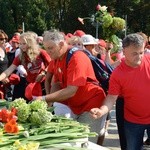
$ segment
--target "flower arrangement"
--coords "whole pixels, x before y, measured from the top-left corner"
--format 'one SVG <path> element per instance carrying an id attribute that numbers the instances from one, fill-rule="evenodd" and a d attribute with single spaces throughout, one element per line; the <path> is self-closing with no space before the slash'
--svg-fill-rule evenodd
<path id="1" fill-rule="evenodd" d="M 89 127 L 88 125 L 82 124 L 78 122 L 71 119 L 65 117 L 52 115 L 51 112 L 54 109 L 48 109 L 48 106 L 46 102 L 37 99 L 31 103 L 28 103 L 29 109 L 26 106 L 26 102 L 22 97 L 11 102 L 6 102 L 9 103 L 6 108 L 1 108 L 0 111 L 0 149 L 19 150 L 36 150 L 44 148 L 50 148 L 54 147 L 55 148 L 55 144 L 59 145 L 66 142 L 69 143 L 75 143 L 84 138 L 84 139 L 88 139 L 88 137 L 95 137 L 97 134 L 94 132 L 90 132 Z M 28 110 L 30 110 L 29 114 L 28 115 Z M 68 149 L 72 149 L 69 146 Z M 57 146 L 56 146 L 57 149 L 59 147 Z M 1 107 L 1 103 L 0 101 L 0 105 Z M 23 108 L 24 106 L 25 108 L 24 110 Z M 30 119 L 30 115 L 32 116 Z M 19 111 L 22 110 L 23 109 L 23 111 Z M 61 145 L 60 148 L 62 148 Z M 25 118 L 28 117 L 27 119 Z"/>
<path id="2" fill-rule="evenodd" d="M 0 121 L 5 124 L 3 125 L 2 123 L 1 126 L 5 126 L 4 127 L 4 132 L 9 133 L 18 133 L 19 129 L 17 122 L 16 109 L 14 108 L 10 111 L 4 108 L 1 110 L 0 111 Z"/>
<path id="3" fill-rule="evenodd" d="M 19 129 L 18 124 L 17 125 L 16 119 L 12 118 L 14 119 L 9 120 L 4 126 L 4 131 L 7 133 L 18 133 Z"/>
<path id="4" fill-rule="evenodd" d="M 113 43 L 114 47 L 114 51 L 117 51 L 119 44 L 119 39 L 117 35 L 115 35 L 119 32 L 124 30 L 126 25 L 125 20 L 119 17 L 112 16 L 114 15 L 112 14 L 111 13 L 107 11 L 107 7 L 105 6 L 101 6 L 99 3 L 96 8 L 97 10 L 94 16 L 94 21 L 95 21 L 101 25 L 102 26 L 103 34 L 102 32 L 104 40 L 109 41 L 107 42 Z M 84 19 L 86 18 L 82 18 L 78 17 L 78 21 L 80 21 L 83 25 L 84 23 Z"/>
<path id="5" fill-rule="evenodd" d="M 51 121 L 52 117 L 52 113 L 47 110 L 48 106 L 46 102 L 37 100 L 38 101 L 33 101 L 32 103 L 28 104 L 26 102 L 23 98 L 18 98 L 11 102 L 10 101 L 9 107 L 8 109 L 4 108 L 0 110 L 0 125 L 1 129 L 2 129 L 0 133 L 13 133 L 11 134 L 18 133 L 20 128 L 21 127 L 17 124 L 20 123 L 24 123 L 28 121 L 29 122 L 33 125 L 39 126 L 45 123 L 47 123 Z"/>
<path id="6" fill-rule="evenodd" d="M 13 145 L 12 148 L 15 150 L 38 150 L 39 148 L 40 143 L 38 142 L 33 142 L 23 143 L 18 140 L 16 140 Z"/>
<path id="7" fill-rule="evenodd" d="M 95 19 L 99 22 L 101 23 L 103 31 L 103 35 L 107 41 L 111 42 L 116 43 L 116 37 L 117 39 L 116 33 L 119 31 L 123 31 L 121 30 L 125 29 L 125 20 L 119 17 L 112 16 L 114 15 L 112 14 L 107 11 L 107 7 L 105 6 L 101 6 L 99 3 L 97 6 L 97 11 L 95 15 L 96 18 Z"/>
<path id="8" fill-rule="evenodd" d="M 45 123 L 46 123 L 50 122 L 53 116 L 52 113 L 47 110 L 48 108 L 48 106 L 46 102 L 44 101 L 37 100 L 32 102 L 32 103 L 27 104 L 26 102 L 27 101 L 22 98 L 17 98 L 19 99 L 16 99 L 9 104 L 9 109 L 13 109 L 13 108 L 17 109 L 17 115 L 19 124 L 20 123 L 30 122 L 33 125 L 38 125 L 36 126 L 40 125 L 39 126 Z"/>

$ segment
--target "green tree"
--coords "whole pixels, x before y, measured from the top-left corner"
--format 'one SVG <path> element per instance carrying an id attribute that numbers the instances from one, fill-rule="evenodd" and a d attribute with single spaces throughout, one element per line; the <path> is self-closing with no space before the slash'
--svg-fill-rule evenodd
<path id="1" fill-rule="evenodd" d="M 1 0 L 0 3 L 0 13 L 2 14 L 0 17 L 0 28 L 4 29 L 8 34 L 11 34 L 16 31 L 20 28 L 22 28 L 22 25 L 23 21 L 25 25 L 25 30 L 31 30 L 39 34 L 42 34 L 44 29 L 45 31 L 48 27 L 49 21 L 46 21 L 46 14 L 49 7 L 48 8 L 46 1 L 44 4 L 43 0 L 31 0 L 33 1 L 27 0 L 17 0 L 19 1 L 14 0 L 8 1 L 10 0 L 4 0 L 6 1 Z"/>
<path id="2" fill-rule="evenodd" d="M 102 1 L 96 0 L 79 0 L 81 1 L 73 0 L 55 0 L 57 1 L 51 0 L 12 0 L 0 0 L 0 28 L 4 30 L 11 37 L 12 34 L 20 28 L 22 28 L 23 21 L 25 25 L 25 31 L 33 31 L 41 35 L 44 30 L 48 30 L 53 28 L 58 29 L 66 33 L 71 32 L 72 34 L 75 30 L 80 29 L 94 36 L 96 31 L 95 24 L 90 21 L 92 20 L 86 20 L 84 26 L 76 19 L 79 17 L 90 17 L 96 13 L 96 7 L 99 2 L 101 6 L 105 5 L 113 10 L 116 16 L 124 18 L 127 16 L 127 29 L 128 33 L 133 32 L 141 31 L 146 33 L 146 34 L 150 35 L 150 10 L 149 8 L 150 4 L 150 0 L 100 0 Z M 102 30 L 100 26 L 99 28 L 99 32 L 100 38 Z"/>

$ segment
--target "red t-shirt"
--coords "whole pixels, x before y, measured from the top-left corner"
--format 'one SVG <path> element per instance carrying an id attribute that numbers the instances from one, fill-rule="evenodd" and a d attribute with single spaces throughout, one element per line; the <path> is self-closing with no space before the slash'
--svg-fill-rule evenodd
<path id="1" fill-rule="evenodd" d="M 111 76 L 110 81 L 109 88 L 109 92 L 107 93 L 114 95 L 122 95 L 124 98 L 124 111 L 125 115 L 124 116 L 127 121 L 135 123 L 144 124 L 150 124 L 150 91 L 149 93 L 150 87 L 150 55 L 145 55 L 140 66 L 136 68 L 133 68 L 126 65 L 124 60 L 122 60 L 121 64 L 114 70 Z"/>
<path id="2" fill-rule="evenodd" d="M 49 63 L 48 67 L 47 72 L 54 74 L 55 70 L 54 69 L 56 68 L 54 68 L 56 60 L 55 62 L 55 60 L 51 60 Z"/>
<path id="3" fill-rule="evenodd" d="M 29 56 L 25 55 L 25 64 L 23 64 L 26 70 L 28 75 L 27 76 L 26 78 L 28 82 L 35 82 L 35 80 L 37 76 L 41 71 L 45 70 L 45 69 L 48 65 L 51 59 L 50 58 L 50 57 L 46 51 L 41 49 L 40 51 L 40 55 L 38 55 L 35 61 L 31 62 L 28 57 Z M 13 64 L 17 66 L 21 65 L 21 59 L 20 61 L 19 56 L 15 57 L 15 58 L 13 62 Z"/>
<path id="4" fill-rule="evenodd" d="M 80 51 L 76 51 L 72 56 L 67 66 L 66 61 L 66 55 L 64 56 L 62 60 L 57 60 L 55 63 L 54 68 L 54 77 L 55 77 L 54 81 L 57 82 L 57 81 L 61 82 L 62 89 L 63 88 L 64 88 L 68 86 L 68 85 L 77 86 L 79 87 L 75 95 L 64 102 L 67 104 L 75 114 L 80 114 L 84 112 L 84 111 L 88 111 L 92 108 L 101 106 L 103 101 L 105 97 L 105 94 L 102 88 L 99 86 L 93 83 L 94 82 L 98 82 L 96 79 L 92 65 L 90 60 L 87 55 Z"/>

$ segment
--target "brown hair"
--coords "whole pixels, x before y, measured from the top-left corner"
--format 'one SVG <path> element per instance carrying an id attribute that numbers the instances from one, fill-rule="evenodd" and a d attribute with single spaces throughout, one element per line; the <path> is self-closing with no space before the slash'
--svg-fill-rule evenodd
<path id="1" fill-rule="evenodd" d="M 6 40 L 7 42 L 8 40 L 8 35 L 3 31 L 5 30 L 0 29 L 0 36 L 4 36 Z"/>
<path id="2" fill-rule="evenodd" d="M 69 38 L 67 42 L 68 42 L 68 44 L 72 45 L 77 43 L 78 45 L 78 43 L 82 45 L 83 45 L 83 43 L 80 37 L 76 36 L 71 36 L 73 37 Z"/>

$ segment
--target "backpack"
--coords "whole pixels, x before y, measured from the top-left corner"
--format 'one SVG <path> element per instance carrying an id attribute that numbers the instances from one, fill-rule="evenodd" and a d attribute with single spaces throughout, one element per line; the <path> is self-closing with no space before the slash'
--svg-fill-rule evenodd
<path id="1" fill-rule="evenodd" d="M 100 60 L 100 59 L 94 56 L 87 50 L 81 50 L 76 47 L 74 47 L 68 51 L 66 59 L 66 64 L 68 65 L 69 62 L 71 58 L 74 53 L 74 52 L 79 51 L 79 50 L 83 52 L 88 56 L 91 61 L 94 71 L 96 78 L 99 82 L 104 91 L 107 93 L 107 91 L 108 89 L 110 76 L 113 70 L 112 66 L 109 64 L 105 62 L 104 61 L 104 65 Z"/>

